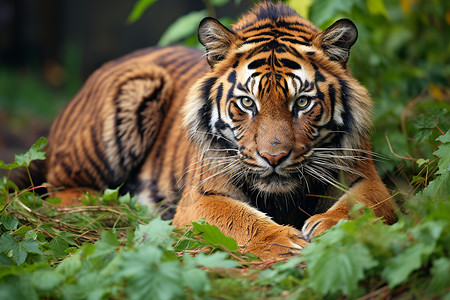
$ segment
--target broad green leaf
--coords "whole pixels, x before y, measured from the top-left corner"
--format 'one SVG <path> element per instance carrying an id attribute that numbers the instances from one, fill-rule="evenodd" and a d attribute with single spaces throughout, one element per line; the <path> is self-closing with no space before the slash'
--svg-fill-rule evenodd
<path id="1" fill-rule="evenodd" d="M 12 255 L 18 266 L 25 262 L 25 260 L 28 254 L 26 250 L 23 246 L 21 242 L 18 242 L 12 249 Z"/>
<path id="2" fill-rule="evenodd" d="M 74 239 L 76 237 L 70 233 L 66 231 L 62 231 L 60 232 L 59 233 L 59 237 L 66 241 L 68 244 L 76 246 L 77 245 L 78 245 Z"/>
<path id="3" fill-rule="evenodd" d="M 18 223 L 18 221 L 14 216 L 10 215 L 5 215 L 1 216 L 1 221 L 3 225 L 4 225 L 7 230 L 13 230 L 17 229 Z"/>
<path id="4" fill-rule="evenodd" d="M 20 155 L 16 155 L 15 160 L 20 166 L 29 166 L 30 162 L 34 160 L 45 160 L 45 152 L 42 151 L 42 149 L 47 143 L 47 139 L 42 137 L 36 142 L 36 143 L 32 145 L 30 149 L 24 154 Z"/>
<path id="5" fill-rule="evenodd" d="M 7 232 L 8 233 L 4 233 L 0 238 L 0 252 L 5 253 L 9 252 L 12 249 L 17 246 L 18 242 L 16 239 Z"/>
<path id="6" fill-rule="evenodd" d="M 56 271 L 60 273 L 66 277 L 70 277 L 74 276 L 81 270 L 82 266 L 80 251 L 74 255 L 66 258 L 56 267 Z"/>
<path id="7" fill-rule="evenodd" d="M 117 200 L 119 193 L 119 188 L 115 188 L 117 189 L 106 189 L 103 194 L 102 198 L 105 202 L 109 202 Z"/>
<path id="8" fill-rule="evenodd" d="M 22 247 L 29 253 L 31 253 L 42 254 L 41 249 L 40 251 L 38 242 L 32 239 L 31 239 L 21 242 Z"/>
<path id="9" fill-rule="evenodd" d="M 312 243 L 302 250 L 303 258 L 307 265 L 307 271 L 311 279 L 306 284 L 317 292 L 323 295 L 339 292 L 348 296 L 353 295 L 357 289 L 359 281 L 364 278 L 365 270 L 368 270 L 378 265 L 377 261 L 371 257 L 370 251 L 362 244 L 356 243 L 351 243 L 324 248 L 319 244 Z"/>
<path id="10" fill-rule="evenodd" d="M 437 140 L 441 141 L 443 144 L 439 146 L 438 150 L 436 150 L 433 154 L 440 158 L 438 165 L 439 165 L 439 169 L 438 174 L 450 173 L 450 130 L 444 135 L 442 135 L 437 138 Z"/>
<path id="11" fill-rule="evenodd" d="M 141 225 L 136 229 L 135 234 L 135 243 L 139 244 L 144 243 L 150 243 L 155 245 L 159 245 L 167 247 L 171 246 L 173 239 L 171 236 L 174 226 L 170 225 L 170 222 L 162 220 L 159 216 L 145 225 Z"/>
<path id="12" fill-rule="evenodd" d="M 31 228 L 33 227 L 27 226 L 21 226 L 21 227 L 14 231 L 14 236 L 19 237 L 24 237 L 27 232 L 33 229 Z"/>
<path id="13" fill-rule="evenodd" d="M 139 19 L 145 11 L 149 7 L 157 1 L 158 0 L 138 0 L 135 4 L 130 14 L 127 19 L 127 21 L 129 24 L 133 23 Z"/>
<path id="14" fill-rule="evenodd" d="M 233 238 L 225 236 L 218 228 L 217 226 L 208 224 L 201 224 L 197 222 L 192 223 L 195 233 L 205 239 L 206 242 L 214 246 L 222 246 L 226 248 L 231 251 L 237 251 L 239 248 L 236 242 Z"/>
<path id="15" fill-rule="evenodd" d="M 386 262 L 386 265 L 382 273 L 382 277 L 386 279 L 390 287 L 390 288 L 394 288 L 406 280 L 411 273 L 422 265 L 422 257 L 430 254 L 433 250 L 435 246 L 424 244 L 418 243 L 408 247 L 404 252 L 397 255 Z"/>
<path id="16" fill-rule="evenodd" d="M 166 46 L 174 43 L 180 41 L 180 40 L 196 34 L 198 26 L 201 20 L 207 16 L 206 10 L 200 10 L 191 12 L 179 18 L 167 28 L 167 29 L 161 37 L 158 43 L 159 46 Z"/>
<path id="17" fill-rule="evenodd" d="M 206 272 L 200 269 L 194 268 L 188 268 L 182 272 L 182 277 L 183 285 L 187 287 L 193 292 L 196 294 L 200 294 L 210 288 L 208 277 Z"/>
<path id="18" fill-rule="evenodd" d="M 437 291 L 443 289 L 448 288 L 450 285 L 450 259 L 447 257 L 443 257 L 436 259 L 433 261 L 433 265 L 431 269 L 432 278 L 431 285 L 433 289 Z"/>
<path id="19" fill-rule="evenodd" d="M 55 256 L 61 258 L 66 256 L 67 254 L 65 251 L 68 247 L 69 246 L 67 241 L 66 241 L 59 236 L 56 236 L 50 243 L 50 248 Z"/>
<path id="20" fill-rule="evenodd" d="M 102 231 L 101 235 L 101 239 L 94 244 L 95 248 L 96 247 L 94 252 L 92 253 L 90 257 L 97 257 L 110 254 L 116 251 L 120 244 L 117 237 L 119 233 L 115 233 L 108 231 Z"/>
<path id="21" fill-rule="evenodd" d="M 59 286 L 64 280 L 64 276 L 60 273 L 52 269 L 45 269 L 43 270 L 38 270 L 32 273 L 31 276 L 32 285 L 39 289 L 37 290 L 50 292 Z"/>

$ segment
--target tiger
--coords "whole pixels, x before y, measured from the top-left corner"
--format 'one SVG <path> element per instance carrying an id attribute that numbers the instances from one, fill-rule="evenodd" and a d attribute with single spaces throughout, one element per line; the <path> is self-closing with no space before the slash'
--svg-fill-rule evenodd
<path id="1" fill-rule="evenodd" d="M 370 142 L 372 103 L 369 93 L 352 75 L 347 63 L 351 49 L 358 37 L 357 28 L 351 20 L 341 19 L 322 31 L 284 3 L 261 2 L 245 14 L 229 29 L 214 18 L 207 17 L 200 22 L 197 37 L 206 50 L 176 45 L 143 49 L 104 64 L 91 75 L 80 90 L 59 114 L 52 125 L 49 133 L 45 164 L 41 169 L 45 179 L 67 206 L 82 191 L 102 191 L 120 186 L 121 193 L 129 192 L 137 197 L 139 203 L 153 206 L 162 204 L 175 206 L 175 210 L 166 213 L 176 227 L 182 228 L 202 219 L 236 240 L 243 253 L 252 253 L 262 259 L 284 258 L 297 253 L 316 238 L 342 220 L 350 220 L 349 213 L 356 204 L 372 208 L 376 216 L 391 224 L 396 221 L 395 206 L 376 169 Z"/>

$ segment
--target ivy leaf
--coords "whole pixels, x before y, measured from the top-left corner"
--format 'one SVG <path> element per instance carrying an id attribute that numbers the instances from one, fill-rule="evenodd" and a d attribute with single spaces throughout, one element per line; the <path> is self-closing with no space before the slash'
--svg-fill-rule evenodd
<path id="1" fill-rule="evenodd" d="M 386 266 L 382 273 L 382 277 L 386 279 L 391 289 L 395 287 L 407 279 L 410 274 L 421 266 L 422 262 L 422 257 L 430 254 L 433 250 L 435 246 L 431 245 L 423 244 L 419 243 L 410 246 L 403 252 L 392 258 L 387 261 Z"/>
<path id="2" fill-rule="evenodd" d="M 28 254 L 26 250 L 23 246 L 21 242 L 17 242 L 12 249 L 12 255 L 15 260 L 17 265 L 20 265 L 25 262 L 25 260 Z"/>
<path id="3" fill-rule="evenodd" d="M 66 252 L 65 251 L 68 247 L 69 246 L 67 241 L 66 241 L 59 236 L 56 236 L 50 243 L 50 248 L 55 256 L 59 258 L 65 257 L 66 256 Z"/>
<path id="4" fill-rule="evenodd" d="M 82 267 L 81 256 L 81 252 L 79 252 L 74 255 L 66 258 L 56 267 L 56 271 L 63 275 L 67 277 L 70 277 L 75 276 L 76 273 L 80 271 Z M 90 243 L 89 246 L 93 246 Z"/>
<path id="5" fill-rule="evenodd" d="M 38 271 L 32 273 L 31 278 L 32 285 L 36 287 L 38 289 L 42 291 L 51 291 L 58 287 L 64 280 L 64 276 L 62 274 L 49 269 L 45 269 L 43 270 L 36 270 Z"/>
<path id="6" fill-rule="evenodd" d="M 33 239 L 30 239 L 23 242 L 21 242 L 22 247 L 29 253 L 34 253 L 43 255 L 42 254 L 42 253 L 40 249 L 39 250 L 39 246 L 38 242 Z"/>
<path id="7" fill-rule="evenodd" d="M 437 149 L 433 154 L 440 158 L 439 162 L 438 163 L 439 169 L 438 174 L 450 173 L 450 129 L 445 135 L 441 135 L 436 139 L 444 143 L 438 147 L 438 151 Z"/>
<path id="8" fill-rule="evenodd" d="M 106 189 L 103 194 L 102 198 L 105 202 L 109 202 L 117 200 L 119 193 L 119 188 L 115 188 L 117 189 Z"/>
<path id="9" fill-rule="evenodd" d="M 0 238 L 0 252 L 6 253 L 8 252 L 15 247 L 18 242 L 17 241 L 17 240 L 8 233 L 4 233 Z"/>
<path id="10" fill-rule="evenodd" d="M 432 278 L 431 285 L 433 289 L 437 291 L 443 289 L 448 288 L 450 285 L 450 259 L 446 257 L 442 257 L 433 261 L 433 265 L 431 269 Z"/>
<path id="11" fill-rule="evenodd" d="M 182 272 L 182 277 L 183 285 L 186 286 L 192 291 L 197 294 L 199 294 L 209 289 L 210 287 L 208 277 L 206 272 L 200 269 L 192 268 L 188 268 Z"/>
<path id="12" fill-rule="evenodd" d="M 18 155 L 15 156 L 15 162 L 9 164 L 5 164 L 1 159 L 0 162 L 0 169 L 6 169 L 10 170 L 19 167 L 28 167 L 31 161 L 36 160 L 44 160 L 45 158 L 45 152 L 41 150 L 47 143 L 47 139 L 43 137 L 41 137 L 36 143 L 32 145 L 30 149 L 24 154 Z"/>
<path id="13" fill-rule="evenodd" d="M 138 244 L 145 243 L 149 243 L 157 245 L 162 245 L 168 247 L 172 245 L 173 239 L 171 236 L 172 231 L 175 227 L 169 224 L 171 222 L 162 220 L 160 216 L 145 225 L 141 225 L 136 229 L 134 242 Z"/>
<path id="14" fill-rule="evenodd" d="M 1 222 L 7 230 L 13 230 L 17 229 L 18 223 L 19 223 L 17 219 L 14 216 L 10 215 L 3 215 L 1 218 Z"/>
<path id="15" fill-rule="evenodd" d="M 302 252 L 304 260 L 307 264 L 309 277 L 315 279 L 307 281 L 307 285 L 323 295 L 330 293 L 340 292 L 346 295 L 353 295 L 357 289 L 359 280 L 364 279 L 364 271 L 372 268 L 378 265 L 378 262 L 372 258 L 370 252 L 363 244 L 351 243 L 324 248 L 318 243 L 313 243 L 304 248 Z"/>
<path id="16" fill-rule="evenodd" d="M 196 222 L 192 223 L 195 233 L 205 239 L 206 242 L 212 245 L 217 247 L 222 246 L 233 252 L 238 250 L 239 248 L 236 241 L 233 238 L 225 236 L 218 228 L 217 226 L 208 224 L 203 224 Z"/>
<path id="17" fill-rule="evenodd" d="M 113 253 L 120 244 L 117 237 L 118 233 L 116 234 L 112 232 L 108 231 L 102 231 L 101 235 L 101 239 L 94 244 L 96 247 L 94 252 L 91 257 L 97 257 L 110 254 Z"/>

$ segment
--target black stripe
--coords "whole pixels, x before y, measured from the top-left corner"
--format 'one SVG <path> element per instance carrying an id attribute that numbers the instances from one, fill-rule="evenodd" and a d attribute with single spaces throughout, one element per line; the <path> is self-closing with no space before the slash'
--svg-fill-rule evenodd
<path id="1" fill-rule="evenodd" d="M 301 69 L 300 63 L 299 65 L 298 63 L 291 60 L 289 59 L 283 58 L 279 60 L 281 61 L 281 63 L 285 66 L 291 69 Z"/>
<path id="2" fill-rule="evenodd" d="M 255 60 L 248 65 L 248 69 L 256 69 L 262 66 L 267 63 L 267 61 L 264 57 L 264 59 L 259 59 Z"/>

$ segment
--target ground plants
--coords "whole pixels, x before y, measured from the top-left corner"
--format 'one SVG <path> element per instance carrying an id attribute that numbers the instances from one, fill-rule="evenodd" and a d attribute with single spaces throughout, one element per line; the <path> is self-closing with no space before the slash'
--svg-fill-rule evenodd
<path id="1" fill-rule="evenodd" d="M 445 32 L 450 24 L 448 4 L 437 1 L 416 1 L 348 0 L 342 1 L 314 0 L 305 11 L 316 24 L 325 27 L 336 18 L 349 17 L 357 23 L 361 35 L 352 52 L 350 64 L 355 74 L 370 90 L 376 105 L 373 145 L 376 152 L 381 153 L 378 165 L 401 208 L 398 222 L 390 227 L 375 217 L 370 209 L 355 208 L 353 221 L 342 222 L 307 246 L 300 255 L 284 261 L 259 261 L 250 255 L 240 255 L 235 241 L 225 236 L 217 228 L 199 220 L 186 231 L 175 230 L 168 221 L 163 221 L 151 209 L 139 205 L 134 197 L 119 194 L 119 190 L 107 190 L 101 195 L 85 195 L 83 207 L 58 208 L 58 200 L 36 193 L 43 187 L 33 186 L 19 191 L 6 175 L 0 181 L 0 299 L 217 299 L 281 299 L 331 299 L 344 298 L 377 299 L 389 297 L 404 299 L 450 299 L 450 217 L 450 134 L 449 75 L 448 36 Z M 44 158 L 45 139 L 40 139 L 27 153 L 20 155 L 9 165 L 0 160 L 0 168 L 7 170 L 28 166 L 32 160 Z"/>

